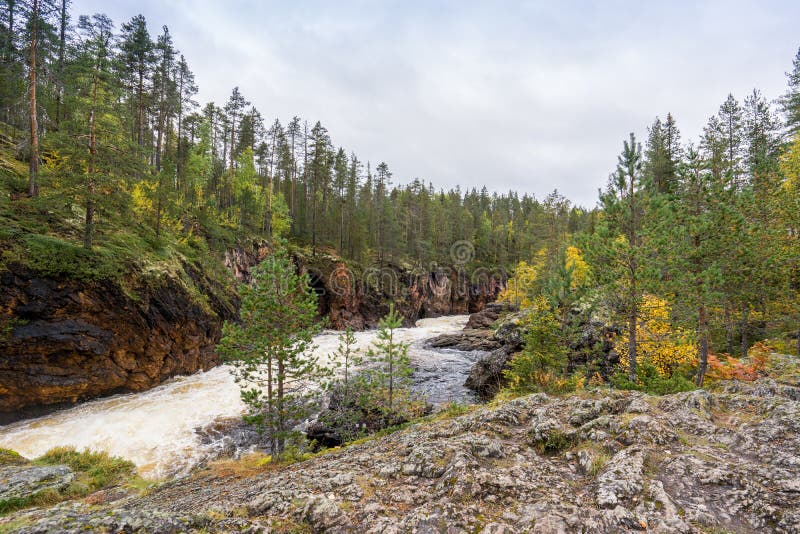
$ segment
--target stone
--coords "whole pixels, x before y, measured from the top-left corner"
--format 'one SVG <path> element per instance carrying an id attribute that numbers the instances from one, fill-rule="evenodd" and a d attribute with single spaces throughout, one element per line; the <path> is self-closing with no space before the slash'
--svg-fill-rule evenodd
<path id="1" fill-rule="evenodd" d="M 0 467 L 0 502 L 16 499 L 22 499 L 43 491 L 59 491 L 66 488 L 75 477 L 74 472 L 66 465 L 46 466 L 22 465 L 8 465 Z"/>

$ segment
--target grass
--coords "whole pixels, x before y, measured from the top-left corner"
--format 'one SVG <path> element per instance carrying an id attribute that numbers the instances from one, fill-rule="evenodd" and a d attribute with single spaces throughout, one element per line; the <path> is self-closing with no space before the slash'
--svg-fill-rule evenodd
<path id="1" fill-rule="evenodd" d="M 132 484 L 141 488 L 141 483 L 135 473 L 135 466 L 128 460 L 111 456 L 104 452 L 78 452 L 74 448 L 60 447 L 51 450 L 31 462 L 25 460 L 12 450 L 0 449 L 0 465 L 19 464 L 26 464 L 47 466 L 56 465 L 66 465 L 72 469 L 75 474 L 74 480 L 65 488 L 60 491 L 49 489 L 21 497 L 0 500 L 0 516 L 28 507 L 52 505 L 62 501 L 86 496 L 96 491 L 108 487 Z"/>
<path id="2" fill-rule="evenodd" d="M 0 448 L 0 466 L 11 465 L 17 465 L 24 464 L 28 461 L 15 451 L 8 449 Z"/>
<path id="3" fill-rule="evenodd" d="M 574 439 L 562 431 L 557 429 L 555 429 L 548 433 L 546 437 L 535 442 L 534 445 L 536 449 L 540 454 L 551 455 L 556 455 L 561 452 L 570 448 L 575 445 Z"/>
<path id="4" fill-rule="evenodd" d="M 68 490 L 73 496 L 82 496 L 101 488 L 108 486 L 122 483 L 134 475 L 135 467 L 133 463 L 124 459 L 111 456 L 105 452 L 79 452 L 70 447 L 59 447 L 50 450 L 33 462 L 42 465 L 67 465 L 78 475 Z"/>

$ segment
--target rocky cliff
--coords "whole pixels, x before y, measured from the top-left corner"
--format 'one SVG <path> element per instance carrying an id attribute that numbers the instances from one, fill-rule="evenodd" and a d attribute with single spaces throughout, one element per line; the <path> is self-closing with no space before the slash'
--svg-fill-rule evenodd
<path id="1" fill-rule="evenodd" d="M 406 326 L 413 326 L 417 320 L 423 318 L 472 313 L 482 310 L 488 302 L 494 301 L 507 282 L 507 274 L 502 270 L 467 269 L 459 266 L 436 267 L 430 270 L 390 263 L 379 266 L 364 267 L 351 265 L 336 256 L 328 254 L 318 254 L 313 257 L 297 254 L 295 260 L 299 269 L 308 273 L 312 284 L 318 294 L 320 315 L 328 317 L 330 326 L 340 330 L 348 326 L 357 330 L 376 327 L 378 322 L 388 311 L 390 303 L 394 303 Z"/>
<path id="2" fill-rule="evenodd" d="M 194 264 L 185 262 L 156 274 L 133 269 L 124 279 L 79 280 L 74 278 L 46 276 L 11 262 L 0 273 L 0 422 L 21 418 L 40 410 L 113 393 L 146 390 L 171 377 L 210 368 L 219 362 L 214 350 L 224 320 L 235 318 L 238 299 L 233 285 L 225 280 L 228 276 L 217 272 L 214 278 Z M 410 326 L 419 318 L 476 311 L 495 298 L 506 282 L 505 273 L 479 273 L 471 278 L 455 269 L 420 272 L 391 265 L 380 269 L 350 269 L 342 259 L 327 253 L 311 257 L 298 253 L 294 256 L 299 270 L 307 272 L 319 298 L 319 315 L 329 317 L 331 327 L 361 329 L 374 327 L 393 301 Z M 223 259 L 226 268 L 239 282 L 247 282 L 251 268 L 271 253 L 270 247 L 261 242 L 229 250 Z"/>
<path id="3" fill-rule="evenodd" d="M 0 412 L 8 419 L 26 415 L 26 408 L 60 405 L 116 392 L 146 390 L 175 375 L 191 373 L 214 366 L 218 361 L 213 349 L 224 320 L 236 316 L 236 296 L 227 293 L 213 280 L 189 264 L 183 265 L 180 272 L 153 276 L 133 272 L 125 287 L 122 281 L 103 280 L 85 281 L 47 277 L 15 264 L 9 264 L 0 275 L 0 322 L 4 327 L 0 334 Z"/>

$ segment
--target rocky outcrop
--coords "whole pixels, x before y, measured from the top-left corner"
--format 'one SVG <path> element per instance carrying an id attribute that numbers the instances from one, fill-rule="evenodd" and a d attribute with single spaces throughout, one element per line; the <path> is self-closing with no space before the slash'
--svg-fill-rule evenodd
<path id="1" fill-rule="evenodd" d="M 214 366 L 218 361 L 213 349 L 219 337 L 223 320 L 236 316 L 236 300 L 192 264 L 185 263 L 179 274 L 148 276 L 133 272 L 125 282 L 108 280 L 85 281 L 45 277 L 14 264 L 8 265 L 0 275 L 0 322 L 8 326 L 0 335 L 0 413 L 7 418 L 26 415 L 25 408 L 59 405 L 117 392 L 146 390 L 175 375 L 191 373 Z"/>
<path id="2" fill-rule="evenodd" d="M 46 532 L 49 527 L 68 525 L 71 532 L 122 526 L 138 520 L 148 532 L 206 531 L 256 531 L 268 524 L 282 531 L 342 532 L 478 532 L 482 533 L 565 532 L 619 533 L 769 532 L 784 533 L 800 532 L 800 405 L 792 386 L 780 387 L 768 379 L 753 383 L 724 383 L 711 392 L 700 390 L 657 398 L 635 392 L 600 390 L 567 397 L 551 397 L 540 393 L 454 417 L 417 424 L 390 435 L 333 451 L 287 467 L 270 466 L 238 472 L 212 466 L 190 478 L 163 484 L 147 495 L 103 506 L 74 505 L 20 512 L 0 522 L 12 522 L 20 532 Z"/>
<path id="3" fill-rule="evenodd" d="M 473 313 L 481 310 L 505 288 L 507 276 L 504 271 L 477 270 L 472 272 L 456 267 L 443 267 L 430 271 L 388 263 L 381 266 L 362 267 L 349 264 L 337 256 L 320 252 L 314 257 L 297 253 L 294 259 L 301 271 L 308 273 L 312 286 L 319 296 L 319 315 L 327 317 L 332 328 L 343 329 L 348 326 L 357 330 L 376 327 L 378 322 L 388 311 L 390 303 L 394 303 L 406 326 L 413 326 L 418 319 L 432 317 Z"/>
<path id="4" fill-rule="evenodd" d="M 67 487 L 76 476 L 67 465 L 44 466 L 26 465 L 8 465 L 0 467 L 0 509 L 5 502 L 23 501 L 37 494 L 48 491 L 60 491 Z"/>

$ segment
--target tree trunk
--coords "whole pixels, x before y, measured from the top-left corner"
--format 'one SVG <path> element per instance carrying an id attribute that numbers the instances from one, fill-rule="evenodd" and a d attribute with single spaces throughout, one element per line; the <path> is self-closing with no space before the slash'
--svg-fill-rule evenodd
<path id="1" fill-rule="evenodd" d="M 734 351 L 734 330 L 733 321 L 731 316 L 730 305 L 726 299 L 724 306 L 724 319 L 726 330 L 726 348 L 728 354 L 732 355 Z"/>
<path id="2" fill-rule="evenodd" d="M 94 209 L 95 180 L 96 140 L 96 113 L 98 82 L 98 75 L 96 72 L 93 79 L 92 100 L 92 109 L 90 113 L 90 124 L 89 147 L 90 156 L 87 170 L 88 176 L 84 240 L 83 244 L 86 249 L 91 249 L 93 243 Z"/>
<path id="3" fill-rule="evenodd" d="M 277 452 L 279 457 L 282 455 L 285 449 L 285 444 L 286 438 L 285 434 L 287 419 L 284 407 L 285 393 L 284 389 L 285 375 L 285 363 L 282 358 L 278 359 L 277 393 L 278 415 L 277 422 L 278 430 L 277 440 L 276 438 Z"/>
<path id="4" fill-rule="evenodd" d="M 29 174 L 28 194 L 32 197 L 38 196 L 38 167 L 39 153 L 38 130 L 36 88 L 36 59 L 38 20 L 39 15 L 38 10 L 38 0 L 33 0 L 32 9 L 32 23 L 30 49 L 30 145 L 31 151 L 30 155 Z"/>
<path id="5" fill-rule="evenodd" d="M 144 106 L 143 99 L 144 70 L 141 65 L 138 71 L 138 80 L 137 95 L 138 99 L 137 106 L 137 143 L 140 148 L 144 145 L 143 111 Z"/>
<path id="6" fill-rule="evenodd" d="M 13 0 L 9 0 L 7 3 L 8 14 L 7 25 L 7 29 L 8 33 L 4 45 L 4 61 L 10 62 L 11 58 L 11 53 L 13 48 L 14 26 L 14 11 L 16 2 Z"/>
<path id="7" fill-rule="evenodd" d="M 629 266 L 630 272 L 630 303 L 628 323 L 629 336 L 628 349 L 629 378 L 631 382 L 636 382 L 637 350 L 636 330 L 638 314 L 637 273 L 637 263 L 635 254 L 636 240 L 636 216 L 635 193 L 635 177 L 630 174 L 628 196 L 630 215 L 630 226 L 628 238 L 630 250 Z"/>
<path id="8" fill-rule="evenodd" d="M 60 120 L 63 91 L 63 75 L 65 55 L 66 23 L 67 25 L 67 0 L 62 0 L 60 11 L 60 32 L 59 39 L 58 62 L 58 88 L 56 94 L 55 130 L 58 130 Z"/>
<path id="9" fill-rule="evenodd" d="M 700 340 L 699 347 L 699 365 L 696 380 L 696 384 L 698 387 L 702 387 L 704 382 L 704 378 L 707 370 L 709 346 L 708 333 L 708 323 L 705 305 L 701 303 L 699 308 L 698 321 L 698 331 Z"/>
<path id="10" fill-rule="evenodd" d="M 389 351 L 388 355 L 389 361 L 389 400 L 388 398 L 389 414 L 391 415 L 393 411 L 394 370 L 393 339 L 393 333 L 391 333 L 389 339 Z"/>
<path id="11" fill-rule="evenodd" d="M 265 414 L 267 418 L 266 425 L 269 432 L 270 450 L 270 454 L 275 454 L 277 447 L 276 439 L 277 431 L 275 425 L 276 418 L 275 416 L 276 408 L 273 387 L 273 367 L 272 356 L 268 351 L 267 356 L 267 413 Z"/>
<path id="12" fill-rule="evenodd" d="M 748 334 L 747 332 L 749 321 L 749 306 L 743 303 L 742 316 L 740 323 L 741 345 L 740 349 L 741 351 L 741 357 L 746 357 L 748 352 L 749 346 Z"/>
<path id="13" fill-rule="evenodd" d="M 177 139 L 176 148 L 177 152 L 176 163 L 176 172 L 178 184 L 178 190 L 186 194 L 185 186 L 183 176 L 182 124 L 183 106 L 183 87 L 184 83 L 183 78 L 183 70 L 180 68 L 180 75 L 178 89 L 177 130 Z"/>

